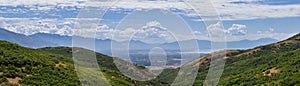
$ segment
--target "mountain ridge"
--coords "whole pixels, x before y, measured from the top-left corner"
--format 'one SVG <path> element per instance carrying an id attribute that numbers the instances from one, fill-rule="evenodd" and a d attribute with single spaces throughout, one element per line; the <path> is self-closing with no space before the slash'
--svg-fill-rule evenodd
<path id="1" fill-rule="evenodd" d="M 33 48 L 46 47 L 46 45 L 49 46 L 55 46 L 55 44 L 51 43 L 50 43 L 47 41 L 36 38 L 33 38 L 25 35 L 12 32 L 2 28 L 0 28 L 0 39 L 2 40 L 6 40 L 12 42 L 17 43 L 21 45 Z"/>
<path id="2" fill-rule="evenodd" d="M 20 45 L 29 47 L 33 48 L 52 47 L 65 46 L 72 47 L 72 36 L 64 36 L 56 34 L 38 33 L 31 35 L 28 36 L 12 32 L 2 28 L 0 30 L 0 39 L 20 44 Z M 130 43 L 130 52 L 134 52 L 138 50 L 142 50 L 146 51 L 151 49 L 154 47 L 160 47 L 170 52 L 176 51 L 180 51 L 179 43 L 175 42 L 159 44 L 148 44 L 141 41 L 135 40 L 131 40 Z M 228 42 L 228 48 L 248 49 L 251 48 L 261 45 L 277 42 L 277 40 L 269 38 L 261 38 L 263 39 L 253 40 L 244 40 Z M 113 42 L 118 44 L 116 45 L 124 45 L 124 42 L 119 42 L 111 40 L 107 40 L 97 39 L 95 41 L 96 47 L 96 51 L 107 55 L 111 55 L 111 43 Z M 211 42 L 208 40 L 195 40 L 198 42 L 199 48 L 199 49 L 204 50 L 209 50 L 210 48 Z M 182 41 L 178 41 L 180 42 L 184 42 L 195 41 L 193 40 L 186 40 Z"/>

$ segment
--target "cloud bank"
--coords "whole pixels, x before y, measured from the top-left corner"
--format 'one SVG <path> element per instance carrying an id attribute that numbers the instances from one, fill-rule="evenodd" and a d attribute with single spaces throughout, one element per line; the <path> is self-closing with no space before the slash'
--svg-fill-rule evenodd
<path id="1" fill-rule="evenodd" d="M 255 19 L 274 18 L 295 17 L 299 17 L 300 15 L 300 4 L 284 4 L 280 5 L 276 5 L 260 3 L 254 3 L 257 2 L 268 2 L 268 0 L 242 0 L 244 1 L 236 0 L 211 0 L 213 5 L 215 6 L 215 8 L 219 13 L 222 20 L 248 20 Z M 190 7 L 182 0 L 155 0 L 157 1 L 149 0 L 120 0 L 119 2 L 111 7 L 112 10 L 117 9 L 122 9 L 147 10 L 151 9 L 174 10 L 181 10 L 184 15 L 188 16 L 197 16 L 193 11 L 191 7 Z M 87 3 L 87 0 L 5 0 L 0 2 L 0 6 L 24 6 L 30 8 L 30 9 L 43 10 L 57 9 L 67 7 L 71 7 L 68 9 L 79 10 L 81 10 L 76 8 L 82 8 L 85 6 L 98 7 L 102 7 L 104 6 L 99 6 L 99 4 L 105 4 L 105 2 L 93 2 Z M 19 9 L 19 11 L 25 10 L 23 9 Z M 204 11 L 207 8 L 203 8 Z"/>
<path id="2" fill-rule="evenodd" d="M 27 35 L 30 35 L 38 33 L 44 33 L 64 35 L 70 36 L 75 32 L 71 30 L 73 29 L 76 22 L 76 15 L 84 6 L 99 7 L 99 4 L 104 4 L 100 2 L 94 3 L 86 3 L 87 0 L 4 0 L 0 2 L 1 9 L 0 10 L 0 26 L 11 31 Z M 258 2 L 265 2 L 269 0 L 212 0 L 212 4 L 213 4 L 220 15 L 221 19 L 226 21 L 243 20 L 274 18 L 300 17 L 300 4 L 283 4 L 275 5 L 271 4 L 257 3 Z M 151 43 L 154 40 L 158 40 L 161 42 L 169 42 L 176 41 L 172 35 L 165 30 L 166 28 L 160 25 L 159 22 L 152 21 L 147 24 L 143 27 L 137 28 L 127 28 L 124 30 L 115 30 L 112 26 L 106 25 L 100 25 L 96 27 L 97 34 L 96 38 L 101 39 L 111 39 L 121 41 L 122 39 L 126 39 L 131 38 L 135 40 L 140 40 Z M 122 0 L 114 5 L 110 10 L 118 12 L 126 12 L 129 10 L 136 10 L 145 11 L 153 9 L 171 10 L 172 11 L 183 15 L 189 17 L 193 18 L 198 16 L 194 11 L 181 0 L 155 0 L 157 1 L 149 0 Z M 241 40 L 245 39 L 254 40 L 261 38 L 272 38 L 280 40 L 284 37 L 291 35 L 289 34 L 276 32 L 276 28 L 263 31 L 257 31 L 257 33 L 248 33 L 247 25 L 237 24 L 233 24 L 231 27 L 225 30 L 216 29 L 216 30 L 223 31 L 227 37 L 227 41 L 234 41 Z M 182 35 L 180 40 L 189 40 L 195 34 L 199 40 L 208 40 L 210 39 L 207 32 L 201 31 L 194 31 L 194 33 Z M 219 25 L 217 24 L 211 26 L 212 30 Z M 91 29 L 85 31 L 90 32 L 96 31 Z M 113 37 L 113 34 L 119 34 L 119 36 Z M 196 21 L 201 21 L 203 20 L 196 19 Z M 24 16 L 27 18 L 19 18 Z M 132 36 L 133 33 L 137 36 Z"/>
<path id="3" fill-rule="evenodd" d="M 181 37 L 176 39 L 168 30 L 169 28 L 162 26 L 159 22 L 155 21 L 150 21 L 142 27 L 138 28 L 126 28 L 119 30 L 113 28 L 107 25 L 99 25 L 93 29 L 85 29 L 84 32 L 89 33 L 96 33 L 96 39 L 109 39 L 117 41 L 124 41 L 125 39 L 138 40 L 148 43 L 161 43 L 186 40 L 192 40 L 194 35 L 195 35 L 198 40 L 210 40 L 208 32 L 202 31 L 203 32 L 197 31 L 193 31 L 193 33 L 187 34 L 176 34 Z M 79 31 L 73 29 L 76 21 L 76 19 L 67 19 L 63 20 L 49 19 L 23 19 L 13 18 L 8 20 L 7 18 L 1 19 L 0 17 L 0 26 L 10 31 L 22 34 L 28 35 L 32 35 L 37 33 L 41 33 L 56 34 L 63 35 L 72 36 L 75 31 Z M 271 28 L 263 31 L 258 31 L 255 33 L 247 33 L 247 25 L 239 24 L 234 24 L 230 27 L 224 30 L 219 28 L 221 24 L 219 23 L 209 27 L 212 32 L 218 32 L 214 35 L 219 35 L 218 33 L 224 33 L 227 38 L 227 41 L 251 40 L 255 40 L 263 38 L 271 38 L 281 40 L 288 36 L 292 34 L 282 33 L 278 33 L 275 29 Z M 86 35 L 83 37 L 94 37 L 94 35 Z"/>

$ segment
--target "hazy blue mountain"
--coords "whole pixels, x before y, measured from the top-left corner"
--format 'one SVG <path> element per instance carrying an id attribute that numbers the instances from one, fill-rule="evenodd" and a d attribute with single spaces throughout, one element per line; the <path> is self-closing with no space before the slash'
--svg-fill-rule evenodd
<path id="1" fill-rule="evenodd" d="M 258 46 L 267 44 L 277 42 L 279 41 L 271 38 L 261 38 L 263 39 L 253 40 L 245 40 L 235 41 L 227 42 L 227 48 L 232 49 L 246 49 L 253 48 Z M 198 48 L 201 49 L 210 49 L 211 47 L 211 41 L 205 40 L 186 40 L 184 41 L 179 41 L 182 43 L 190 43 L 194 41 L 197 41 L 198 45 Z M 179 42 L 173 42 L 171 43 L 166 43 L 159 46 L 163 48 L 165 49 L 174 50 L 179 49 Z"/>
<path id="2" fill-rule="evenodd" d="M 38 33 L 33 35 L 28 36 L 12 32 L 4 29 L 0 29 L 0 40 L 5 40 L 11 42 L 17 43 L 23 46 L 25 46 L 33 48 L 50 47 L 61 46 L 66 46 L 71 47 L 72 45 L 72 36 L 63 36 L 55 34 Z M 155 47 L 160 47 L 164 49 L 168 52 L 180 52 L 179 42 L 174 42 L 161 44 L 148 44 L 141 41 L 135 40 L 131 40 L 128 45 L 128 44 L 124 42 L 120 42 L 109 40 L 95 39 L 96 48 L 95 48 L 97 52 L 103 53 L 109 55 L 111 55 L 111 44 L 112 42 L 116 43 L 115 48 L 121 50 L 123 49 L 121 48 L 125 46 L 129 46 L 129 53 L 139 53 L 150 52 L 148 51 Z M 262 38 L 264 39 L 252 40 L 245 40 L 228 42 L 227 44 L 227 48 L 242 49 L 247 49 L 255 47 L 261 45 L 277 42 L 277 40 L 269 38 Z M 201 50 L 209 50 L 211 46 L 211 42 L 207 40 L 196 40 L 198 42 L 198 48 Z M 186 40 L 184 41 L 180 41 L 180 42 L 185 43 L 189 43 L 195 41 L 195 40 Z M 86 39 L 91 39 L 89 38 L 83 38 Z"/>
<path id="3" fill-rule="evenodd" d="M 232 48 L 237 49 L 235 48 L 243 49 L 247 49 L 252 48 L 263 45 L 277 42 L 279 41 L 271 38 L 261 38 L 263 39 L 253 40 L 245 40 L 237 41 L 229 42 L 227 45 L 228 48 Z"/>
<path id="4" fill-rule="evenodd" d="M 71 47 L 72 45 L 72 36 L 63 36 L 55 34 L 54 34 L 39 33 L 32 35 L 30 35 L 30 37 L 35 38 L 37 38 L 45 40 L 55 44 L 58 46 L 66 46 Z M 111 40 L 105 40 L 99 39 L 95 39 L 96 51 L 99 52 L 110 55 L 110 52 Z M 92 39 L 90 38 L 83 38 L 86 39 Z M 78 38 L 82 38 L 84 37 L 80 37 Z"/>
<path id="5" fill-rule="evenodd" d="M 53 43 L 59 46 L 72 46 L 72 37 L 68 36 L 63 36 L 55 34 L 40 33 L 36 33 L 38 34 L 31 35 L 28 37 L 35 38 L 36 38 L 48 41 L 49 42 Z"/>
<path id="6" fill-rule="evenodd" d="M 16 33 L 6 30 L 2 28 L 0 28 L 0 40 L 4 40 L 15 43 L 19 44 L 23 46 L 34 48 L 38 48 L 52 46 L 58 46 L 55 44 L 50 42 L 39 38 L 27 36 L 25 35 Z"/>

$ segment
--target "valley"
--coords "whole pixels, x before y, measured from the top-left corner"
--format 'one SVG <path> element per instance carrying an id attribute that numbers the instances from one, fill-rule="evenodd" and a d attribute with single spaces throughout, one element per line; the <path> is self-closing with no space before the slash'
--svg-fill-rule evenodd
<path id="1" fill-rule="evenodd" d="M 299 85 L 300 53 L 300 33 L 288 39 L 275 43 L 257 47 L 252 49 L 244 50 L 227 50 L 226 55 L 226 63 L 223 74 L 218 84 L 221 85 L 266 85 L 270 86 L 275 85 Z M 35 49 L 28 48 L 12 43 L 5 41 L 0 41 L 0 79 L 1 85 L 81 85 L 74 69 L 72 54 L 72 48 L 66 47 L 51 47 Z M 127 77 L 121 73 L 113 63 L 113 57 L 112 57 L 98 53 L 96 55 L 100 70 L 101 70 L 108 81 L 114 85 L 124 85 L 128 86 L 139 85 L 170 85 L 177 75 L 179 68 L 167 68 L 155 79 L 148 81 L 138 81 Z M 195 86 L 201 85 L 203 84 L 210 65 L 210 54 L 209 54 L 188 62 L 184 65 L 181 66 L 200 64 L 196 79 L 194 83 Z M 144 69 L 146 68 L 141 65 L 135 64 L 136 67 Z"/>

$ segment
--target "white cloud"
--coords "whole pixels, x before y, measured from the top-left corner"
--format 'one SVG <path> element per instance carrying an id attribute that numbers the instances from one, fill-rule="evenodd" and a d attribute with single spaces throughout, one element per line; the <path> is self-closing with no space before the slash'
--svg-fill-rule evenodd
<path id="1" fill-rule="evenodd" d="M 140 29 L 139 29 L 137 33 L 136 32 L 134 38 L 138 40 L 140 40 L 144 42 L 151 43 L 156 43 L 154 42 L 162 43 L 175 41 L 177 39 L 173 38 L 173 37 L 171 33 L 167 31 L 167 28 L 163 27 L 160 23 L 156 21 L 154 21 L 147 23 L 147 24 Z"/>
<path id="2" fill-rule="evenodd" d="M 242 35 L 238 35 L 236 36 L 232 35 L 228 35 L 227 37 L 227 41 L 232 41 L 247 40 L 256 40 L 264 38 L 270 38 L 278 40 L 282 40 L 286 38 L 287 37 L 291 36 L 293 34 L 283 33 L 279 33 L 274 30 L 276 29 L 271 28 L 270 29 L 263 31 L 257 31 L 257 33 L 253 33 Z"/>
<path id="3" fill-rule="evenodd" d="M 144 26 L 140 28 L 135 29 L 135 28 L 117 29 L 112 29 L 108 27 L 105 25 L 100 27 L 100 29 L 98 26 L 97 34 L 97 38 L 106 39 L 112 39 L 118 41 L 135 40 L 139 40 L 148 43 L 162 43 L 174 41 L 176 40 L 172 37 L 172 34 L 167 31 L 167 28 L 163 27 L 159 22 L 155 21 L 151 21 Z"/>
<path id="4" fill-rule="evenodd" d="M 4 28 L 10 31 L 18 33 L 27 35 L 31 35 L 37 33 L 48 33 L 53 34 L 68 35 L 72 35 L 71 32 L 72 26 L 67 24 L 62 24 L 66 21 L 65 20 L 49 19 L 41 19 L 43 20 L 38 19 L 20 18 L 0 18 L 1 22 L 1 26 L 0 27 Z M 73 22 L 75 21 L 74 19 Z M 72 21 L 67 21 L 70 22 Z"/>
<path id="5" fill-rule="evenodd" d="M 220 15 L 222 20 L 245 20 L 256 19 L 273 18 L 294 17 L 299 17 L 300 15 L 300 4 L 284 5 L 270 5 L 264 4 L 250 3 L 253 2 L 261 1 L 263 2 L 265 0 L 243 0 L 243 2 L 249 2 L 249 4 L 235 4 L 230 2 L 237 2 L 241 0 L 212 0 L 213 4 L 213 5 Z M 188 16 L 197 16 L 192 10 L 192 8 L 188 6 L 185 2 L 179 1 L 150 1 L 126 0 L 122 0 L 116 4 L 113 8 L 137 9 L 147 9 L 145 10 L 154 9 L 165 9 L 163 10 L 176 8 L 177 9 L 187 11 L 183 14 L 185 14 Z M 200 15 L 209 16 L 216 16 L 214 15 L 209 13 L 209 12 L 214 10 L 205 10 L 212 8 L 207 5 L 207 7 L 206 7 L 200 4 L 203 3 L 208 4 L 209 0 L 206 1 L 202 1 L 199 5 L 201 7 L 194 7 L 194 8 L 202 10 L 200 14 Z"/>
<path id="6" fill-rule="evenodd" d="M 256 40 L 264 38 L 270 38 L 278 40 L 282 40 L 292 35 L 293 34 L 285 33 L 279 33 L 274 30 L 276 29 L 271 28 L 267 30 L 263 31 L 257 31 L 257 33 L 247 33 L 247 29 L 246 31 L 247 26 L 246 25 L 238 24 L 233 24 L 232 27 L 231 27 L 227 29 L 222 29 L 221 26 L 223 24 L 219 23 L 217 23 L 209 26 L 208 29 L 210 33 L 210 35 L 206 34 L 195 34 L 197 38 L 197 39 L 201 40 L 205 40 L 218 41 L 223 40 L 223 37 L 226 36 L 226 41 L 231 41 L 248 40 Z M 224 33 L 226 34 L 223 34 Z"/>
<path id="7" fill-rule="evenodd" d="M 198 31 L 195 31 L 191 34 L 186 34 L 176 35 L 179 36 L 183 36 L 176 40 L 176 39 L 171 36 L 173 35 L 166 31 L 167 29 L 162 26 L 157 22 L 153 21 L 155 22 L 150 22 L 146 25 L 139 29 L 129 28 L 122 30 L 116 30 L 112 29 L 105 25 L 101 26 L 98 27 L 97 33 L 97 38 L 104 39 L 112 39 L 118 41 L 124 41 L 124 39 L 139 40 L 148 43 L 161 43 L 179 41 L 185 40 L 189 40 L 193 39 L 193 35 L 195 35 L 197 39 L 202 40 L 221 41 L 221 40 L 225 41 L 224 36 L 226 36 L 226 41 L 230 41 L 249 40 L 256 40 L 264 38 L 272 38 L 278 40 L 282 40 L 292 35 L 293 34 L 283 33 L 278 33 L 273 29 L 271 28 L 267 30 L 263 31 L 259 31 L 256 33 L 251 33 L 240 35 L 231 35 L 236 32 L 234 31 L 245 32 L 246 30 L 246 25 L 237 24 L 233 24 L 232 27 L 231 27 L 227 29 L 223 29 L 219 28 L 221 24 L 222 23 L 218 23 L 210 26 L 211 34 L 210 36 L 206 33 L 202 33 Z M 231 33 L 231 34 L 224 34 L 227 32 Z M 111 37 L 114 35 L 115 33 L 115 37 Z M 211 36 L 216 36 L 214 37 L 210 38 L 212 37 Z M 237 29 L 232 29 L 235 28 Z"/>
<path id="8" fill-rule="evenodd" d="M 230 35 L 246 35 L 247 34 L 246 25 L 237 24 L 233 24 L 232 27 L 228 28 L 228 30 L 225 30 L 226 33 Z"/>
<path id="9" fill-rule="evenodd" d="M 225 34 L 226 36 L 225 31 L 222 27 L 223 27 L 221 22 L 217 22 L 217 23 L 209 25 L 207 28 L 210 41 L 217 42 L 222 42 L 226 41 L 225 38 Z"/>
<path id="10" fill-rule="evenodd" d="M 300 15 L 300 4 L 286 5 L 275 5 L 259 4 L 255 3 L 245 4 L 234 4 L 229 2 L 237 2 L 241 0 L 213 0 L 213 1 L 215 4 L 216 8 L 219 12 L 221 15 L 223 20 L 244 20 L 255 19 L 274 18 L 293 17 L 299 17 Z M 243 2 L 253 2 L 262 1 L 262 2 L 265 0 L 249 0 Z"/>
<path id="11" fill-rule="evenodd" d="M 44 33 L 55 34 L 71 36 L 73 35 L 72 29 L 73 31 L 75 24 L 77 21 L 77 19 L 75 18 L 56 19 L 50 19 L 26 18 L 1 18 L 0 16 L 0 27 L 16 33 L 18 33 L 26 35 L 32 35 L 38 33 Z M 82 21 L 91 21 L 96 20 L 98 19 L 92 18 L 83 18 Z M 90 31 L 92 30 L 88 30 L 86 31 Z"/>
<path id="12" fill-rule="evenodd" d="M 256 2 L 260 1 L 263 2 L 266 0 L 244 0 L 241 2 L 246 2 L 249 4 L 235 4 L 231 2 L 239 2 L 242 0 L 212 0 L 213 4 L 213 5 L 220 15 L 222 20 L 243 20 L 256 19 L 273 18 L 294 17 L 299 17 L 300 15 L 300 4 L 278 5 L 269 5 L 265 4 L 251 3 L 252 2 Z M 194 13 L 192 13 L 192 9 L 181 0 L 158 0 L 154 1 L 146 0 L 121 0 L 111 8 L 135 9 L 137 10 L 162 9 L 172 9 L 176 8 L 177 9 L 187 11 L 183 13 L 187 15 L 188 16 L 198 16 Z M 2 6 L 11 6 L 24 5 L 27 7 L 37 10 L 42 10 L 57 9 L 56 6 L 71 6 L 79 8 L 81 8 L 84 6 L 95 6 L 99 7 L 100 3 L 102 5 L 109 5 L 108 3 L 100 2 L 82 3 L 88 1 L 86 0 L 4 0 L 0 2 L 1 7 Z M 201 3 L 198 5 L 204 7 L 199 10 L 203 9 L 203 13 L 207 11 L 205 9 L 212 8 L 210 7 L 205 8 Z M 203 3 L 205 2 L 209 2 L 209 0 L 204 0 Z M 203 15 L 206 13 L 202 14 Z"/>
<path id="13" fill-rule="evenodd" d="M 76 19 L 65 19 L 61 20 L 55 19 L 41 19 L 19 18 L 0 18 L 0 27 L 4 28 L 10 31 L 22 34 L 28 35 L 32 35 L 38 33 L 42 33 L 55 34 L 71 36 L 74 34 L 74 35 L 86 37 L 92 37 L 96 36 L 96 38 L 101 39 L 112 39 L 118 41 L 123 41 L 127 39 L 138 40 L 149 43 L 159 42 L 160 43 L 175 41 L 175 39 L 167 30 L 167 28 L 163 27 L 159 22 L 155 21 L 150 22 L 145 25 L 145 26 L 138 28 L 127 28 L 120 30 L 115 29 L 111 28 L 107 25 L 99 25 L 94 28 L 96 29 L 90 28 L 92 29 L 74 29 L 74 26 L 76 22 Z M 94 19 L 90 19 L 89 18 L 85 19 L 85 20 L 89 21 Z M 97 35 L 91 35 L 95 33 Z"/>
<path id="14" fill-rule="evenodd" d="M 222 27 L 222 23 L 220 22 L 215 23 L 217 24 L 212 24 L 207 27 L 208 31 L 209 31 L 211 36 L 218 37 L 223 36 L 224 32 L 225 32 L 223 28 Z"/>
<path id="15" fill-rule="evenodd" d="M 81 31 L 84 37 L 95 37 L 89 33 L 96 33 L 96 38 L 101 39 L 112 39 L 118 41 L 122 41 L 125 39 L 130 39 L 132 36 L 132 40 L 138 40 L 149 43 L 160 43 L 187 40 L 194 39 L 194 34 L 198 40 L 212 40 L 206 32 L 194 31 L 190 34 L 177 34 L 177 39 L 174 38 L 172 34 L 167 31 L 168 29 L 162 26 L 159 22 L 155 21 L 150 22 L 139 28 L 128 28 L 121 30 L 117 30 L 112 28 L 107 25 L 100 25 L 96 27 L 98 29 L 95 29 L 73 30 L 76 19 L 74 18 L 60 20 L 56 19 L 40 19 L 18 18 L 0 18 L 0 27 L 7 29 L 10 31 L 27 35 L 31 35 L 37 33 L 48 33 L 53 34 L 66 35 L 71 36 L 76 30 L 77 32 Z M 271 28 L 264 31 L 257 31 L 257 33 L 247 33 L 246 25 L 238 24 L 233 24 L 231 28 L 225 29 L 221 29 L 221 23 L 216 23 L 208 27 L 212 35 L 221 37 L 225 35 L 227 36 L 227 41 L 237 41 L 246 39 L 249 40 L 256 40 L 262 38 L 271 38 L 281 40 L 291 35 L 286 33 L 277 33 L 275 29 Z M 243 35 L 232 35 L 237 33 L 241 34 Z M 112 34 L 117 34 L 114 38 Z M 95 20 L 93 19 L 85 19 L 88 20 Z M 223 35 L 222 33 L 228 33 Z"/>

